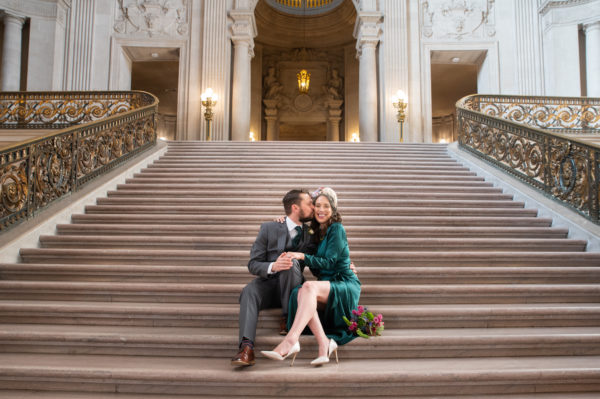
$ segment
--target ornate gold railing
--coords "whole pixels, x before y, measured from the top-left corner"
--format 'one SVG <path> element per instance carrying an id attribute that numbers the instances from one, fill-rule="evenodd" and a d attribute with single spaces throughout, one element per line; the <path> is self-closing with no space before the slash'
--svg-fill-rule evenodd
<path id="1" fill-rule="evenodd" d="M 34 215 L 36 211 L 76 190 L 90 180 L 138 153 L 156 144 L 156 120 L 158 100 L 151 93 L 131 92 L 0 92 L 0 129 L 60 129 L 41 137 L 29 140 L 0 150 L 0 232 Z"/>
<path id="2" fill-rule="evenodd" d="M 599 217 L 600 175 L 600 146 L 568 135 L 600 135 L 600 98 L 570 98 L 473 95 L 457 101 L 457 114 L 459 130 L 459 145 L 496 166 L 508 172 L 560 202 L 574 209 L 596 223 L 600 223 Z"/>

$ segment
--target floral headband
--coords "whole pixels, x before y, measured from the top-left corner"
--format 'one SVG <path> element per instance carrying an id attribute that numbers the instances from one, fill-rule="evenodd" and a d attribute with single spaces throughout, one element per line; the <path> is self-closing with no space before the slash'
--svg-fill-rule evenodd
<path id="1" fill-rule="evenodd" d="M 337 195 L 334 190 L 329 187 L 319 187 L 318 189 L 314 191 L 311 195 L 313 201 L 317 199 L 318 197 L 322 195 L 326 197 L 329 201 L 333 209 L 333 210 L 337 210 Z"/>

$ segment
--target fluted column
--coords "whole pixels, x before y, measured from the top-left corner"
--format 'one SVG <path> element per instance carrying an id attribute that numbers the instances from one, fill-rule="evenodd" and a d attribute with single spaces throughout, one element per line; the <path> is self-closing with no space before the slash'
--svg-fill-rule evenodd
<path id="1" fill-rule="evenodd" d="M 371 142 L 378 141 L 378 136 L 377 115 L 378 111 L 377 90 L 377 72 L 376 49 L 379 42 L 381 13 L 376 12 L 359 12 L 354 35 L 357 40 L 357 55 L 359 58 L 359 128 L 361 141 L 366 142 Z"/>
<path id="2" fill-rule="evenodd" d="M 251 59 L 254 55 L 253 51 L 254 43 L 253 39 L 257 33 L 253 13 L 249 11 L 234 10 L 229 13 L 234 22 L 232 25 L 232 41 L 234 45 L 233 74 L 232 101 L 232 140 L 237 141 L 248 141 L 249 137 L 251 113 Z"/>
<path id="3" fill-rule="evenodd" d="M 26 18 L 5 12 L 3 13 L 4 33 L 2 55 L 2 62 L 1 73 L 2 83 L 1 87 L 2 91 L 18 91 L 20 87 L 21 55 L 22 39 L 22 28 Z"/>
<path id="4" fill-rule="evenodd" d="M 586 37 L 586 68 L 587 90 L 587 96 L 594 97 L 600 97 L 600 21 L 599 21 L 585 25 L 584 29 Z"/>

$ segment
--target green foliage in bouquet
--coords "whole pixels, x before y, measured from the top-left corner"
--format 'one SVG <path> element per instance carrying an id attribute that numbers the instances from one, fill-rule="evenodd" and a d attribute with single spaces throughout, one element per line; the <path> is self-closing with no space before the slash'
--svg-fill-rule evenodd
<path id="1" fill-rule="evenodd" d="M 363 338 L 368 338 L 372 336 L 380 336 L 384 329 L 384 323 L 381 318 L 383 318 L 381 314 L 374 316 L 372 312 L 368 311 L 366 307 L 359 305 L 357 309 L 352 311 L 352 316 L 350 320 L 345 316 L 343 316 L 343 320 L 348 326 L 348 330 Z"/>

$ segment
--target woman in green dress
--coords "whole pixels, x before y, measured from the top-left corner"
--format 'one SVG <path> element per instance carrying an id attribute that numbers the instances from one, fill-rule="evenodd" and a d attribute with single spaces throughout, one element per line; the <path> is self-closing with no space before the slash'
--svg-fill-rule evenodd
<path id="1" fill-rule="evenodd" d="M 320 241 L 316 255 L 292 252 L 287 253 L 290 257 L 304 261 L 314 275 L 318 276 L 318 281 L 308 281 L 293 290 L 290 296 L 288 319 L 289 332 L 281 343 L 272 351 L 262 351 L 263 355 L 274 360 L 281 360 L 293 355 L 292 365 L 296 355 L 300 351 L 299 338 L 307 324 L 317 341 L 319 346 L 318 358 L 312 361 L 311 365 L 321 365 L 328 362 L 331 354 L 335 351 L 337 363 L 337 346 L 351 341 L 355 336 L 348 331 L 342 316 L 351 317 L 351 311 L 357 307 L 361 289 L 360 282 L 350 267 L 349 250 L 345 230 L 341 223 L 341 217 L 337 210 L 337 194 L 330 188 L 321 188 L 313 193 L 314 213 L 312 228 L 316 240 Z"/>

